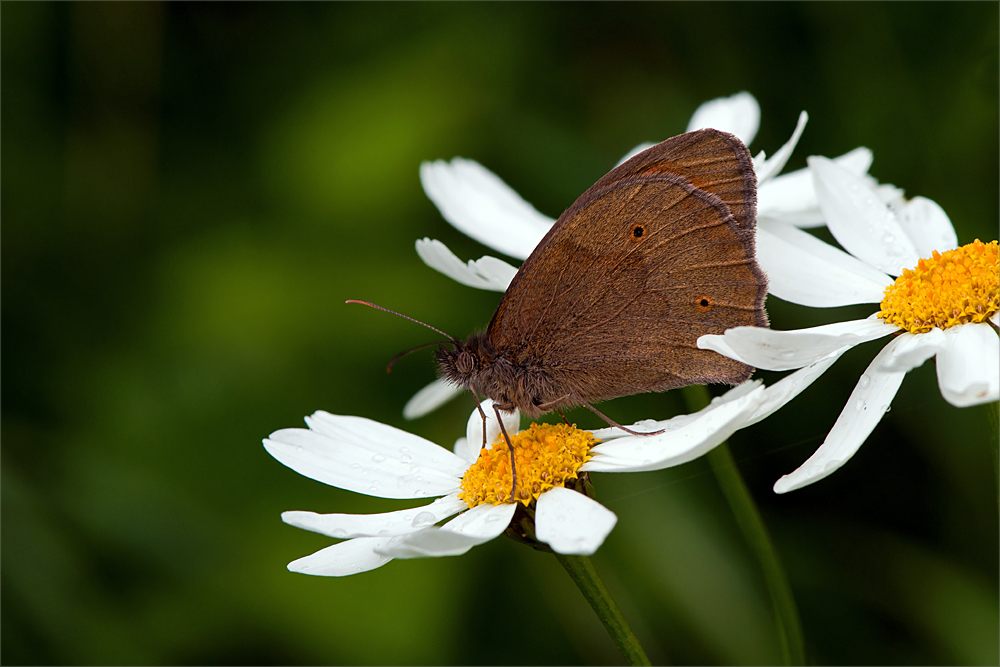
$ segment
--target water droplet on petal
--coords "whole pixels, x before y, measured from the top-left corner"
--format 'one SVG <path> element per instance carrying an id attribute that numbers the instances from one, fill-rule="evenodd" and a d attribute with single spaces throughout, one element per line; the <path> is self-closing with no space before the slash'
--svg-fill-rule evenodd
<path id="1" fill-rule="evenodd" d="M 859 381 L 859 387 L 864 388 L 868 387 L 870 385 L 871 381 L 870 377 L 863 373 Z"/>
<path id="2" fill-rule="evenodd" d="M 380 454 L 375 454 L 372 458 L 372 460 L 376 463 L 381 463 L 385 461 L 386 457 Z"/>
<path id="3" fill-rule="evenodd" d="M 348 534 L 347 531 L 341 528 L 331 530 L 331 536 L 335 538 L 342 539 L 346 538 Z"/>
<path id="4" fill-rule="evenodd" d="M 823 466 L 823 472 L 829 472 L 834 470 L 840 466 L 842 462 L 835 460 L 831 460 L 826 462 Z"/>
<path id="5" fill-rule="evenodd" d="M 867 408 L 866 403 L 862 398 L 861 400 L 860 398 L 856 400 L 855 405 L 856 410 L 860 412 L 861 411 Z"/>
<path id="6" fill-rule="evenodd" d="M 423 511 L 414 516 L 411 525 L 415 528 L 423 528 L 432 525 L 437 522 L 434 514 L 427 511 Z"/>
<path id="7" fill-rule="evenodd" d="M 413 460 L 411 456 L 407 454 L 403 454 L 400 458 L 400 461 L 405 464 L 409 464 Z"/>

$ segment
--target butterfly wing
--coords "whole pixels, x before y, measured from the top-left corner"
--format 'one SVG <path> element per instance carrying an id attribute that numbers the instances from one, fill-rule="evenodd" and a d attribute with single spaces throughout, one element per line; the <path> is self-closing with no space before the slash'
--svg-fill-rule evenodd
<path id="1" fill-rule="evenodd" d="M 570 391 L 588 402 L 706 382 L 738 383 L 750 376 L 753 368 L 696 346 L 697 337 L 737 326 L 768 326 L 763 306 L 767 283 L 754 258 L 755 181 L 746 148 L 733 136 L 709 129 L 670 139 L 622 164 L 595 184 L 564 213 L 520 269 L 501 301 L 487 332 L 492 346 L 515 366 L 539 368 L 552 378 L 552 395 L 540 397 L 542 401 L 557 400 Z"/>

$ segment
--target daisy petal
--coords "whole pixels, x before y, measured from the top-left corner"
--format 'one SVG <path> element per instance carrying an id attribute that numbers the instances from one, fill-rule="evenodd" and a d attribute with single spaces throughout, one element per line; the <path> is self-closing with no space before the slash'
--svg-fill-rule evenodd
<path id="1" fill-rule="evenodd" d="M 437 379 L 418 391 L 406 404 L 403 409 L 403 415 L 405 419 L 410 420 L 421 417 L 435 410 L 442 405 L 448 402 L 463 392 L 464 388 L 441 379 Z"/>
<path id="2" fill-rule="evenodd" d="M 485 399 L 480 403 L 486 416 L 485 442 L 483 442 L 484 433 L 483 428 L 483 418 L 478 409 L 473 410 L 467 422 L 466 437 L 470 451 L 475 446 L 475 456 L 473 460 L 478 457 L 480 449 L 484 446 L 491 445 L 499 440 L 501 436 L 501 430 L 496 418 L 496 412 L 493 408 L 494 402 L 490 399 Z M 504 427 L 509 435 L 520 431 L 520 412 L 516 410 L 510 414 L 500 411 Z"/>
<path id="3" fill-rule="evenodd" d="M 439 557 L 461 555 L 473 547 L 486 542 L 500 535 L 506 529 L 516 508 L 512 503 L 498 506 L 480 505 L 464 513 L 441 528 L 429 528 L 405 536 L 382 549 L 381 553 L 397 558 Z"/>
<path id="4" fill-rule="evenodd" d="M 760 111 L 759 102 L 749 93 L 744 91 L 728 97 L 714 99 L 701 104 L 695 111 L 687 127 L 686 132 L 707 128 L 713 128 L 734 134 L 746 145 L 750 144 L 755 137 L 759 127 L 760 117 Z"/>
<path id="5" fill-rule="evenodd" d="M 764 183 L 782 170 L 790 157 L 803 131 L 808 120 L 808 112 L 802 111 L 799 116 L 796 127 L 791 138 L 780 148 L 774 154 L 770 159 L 765 161 L 757 172 L 758 184 Z"/>
<path id="6" fill-rule="evenodd" d="M 916 248 L 904 231 L 894 212 L 880 200 L 870 183 L 835 164 L 827 158 L 812 156 L 806 159 L 813 174 L 818 199 L 829 229 L 843 248 L 856 257 L 874 267 L 891 275 L 899 275 L 904 268 L 914 266 L 919 258 Z"/>
<path id="7" fill-rule="evenodd" d="M 339 539 L 346 539 L 360 537 L 385 537 L 410 533 L 426 528 L 450 516 L 467 509 L 468 505 L 454 494 L 437 499 L 429 505 L 403 510 L 385 513 L 363 515 L 341 514 L 321 514 L 305 511 L 285 511 L 281 516 L 284 522 L 293 526 Z"/>
<path id="8" fill-rule="evenodd" d="M 756 327 L 739 327 L 727 330 L 723 335 L 705 335 L 698 338 L 698 348 L 710 349 L 758 368 L 769 370 L 787 370 L 796 369 L 820 361 L 828 355 L 845 347 L 850 347 L 900 331 L 897 327 L 873 317 L 867 319 L 842 322 L 799 330 L 780 331 Z"/>
<path id="9" fill-rule="evenodd" d="M 266 450 L 280 462 L 303 475 L 336 487 L 368 495 L 390 498 L 410 498 L 442 496 L 456 489 L 469 464 L 449 451 L 423 439 L 395 428 L 358 417 L 341 417 L 318 412 L 306 420 L 313 429 L 286 429 L 274 432 L 264 443 Z"/>
<path id="10" fill-rule="evenodd" d="M 710 405 L 693 415 L 683 415 L 658 424 L 668 429 L 665 433 L 657 435 L 623 437 L 603 442 L 592 449 L 594 456 L 582 466 L 581 470 L 599 472 L 622 472 L 656 470 L 680 464 L 694 459 L 712 449 L 745 424 L 748 419 L 764 400 L 764 389 L 757 381 L 736 388 L 725 395 L 714 399 Z"/>
<path id="11" fill-rule="evenodd" d="M 996 311 L 988 320 L 996 327 L 1000 327 L 1000 311 Z"/>
<path id="12" fill-rule="evenodd" d="M 948 216 L 940 206 L 932 200 L 918 196 L 902 205 L 897 211 L 901 223 L 908 236 L 913 242 L 920 257 L 930 257 L 933 251 L 944 252 L 958 247 L 957 236 Z"/>
<path id="13" fill-rule="evenodd" d="M 807 167 L 789 173 L 776 176 L 759 185 L 757 209 L 758 220 L 766 218 L 800 227 L 813 227 L 825 225 L 818 202 L 811 172 Z M 870 150 L 862 146 L 832 160 L 837 164 L 859 176 L 864 176 L 871 164 L 873 157 Z"/>
<path id="14" fill-rule="evenodd" d="M 382 548 L 394 538 L 358 538 L 327 547 L 311 555 L 296 560 L 288 564 L 287 569 L 292 572 L 320 576 L 346 576 L 375 569 L 389 562 L 393 558 L 377 553 L 376 549 Z"/>
<path id="15" fill-rule="evenodd" d="M 899 336 L 900 339 L 883 361 L 883 366 L 886 370 L 907 372 L 919 366 L 928 359 L 936 355 L 946 347 L 946 336 L 942 330 L 935 328 L 928 332 L 917 335 L 909 333 L 904 333 Z"/>
<path id="16" fill-rule="evenodd" d="M 486 255 L 477 261 L 470 260 L 465 264 L 440 241 L 424 238 L 416 242 L 416 250 L 421 259 L 430 267 L 466 286 L 493 291 L 504 292 L 518 269 L 503 261 Z"/>
<path id="17" fill-rule="evenodd" d="M 944 332 L 947 343 L 945 349 L 937 355 L 936 364 L 939 387 L 944 398 L 955 407 L 967 407 L 1000 399 L 1000 341 L 995 330 L 986 323 L 972 323 L 949 328 Z"/>
<path id="18" fill-rule="evenodd" d="M 458 438 L 453 448 L 454 453 L 464 459 L 470 464 L 474 463 L 478 456 L 480 449 L 477 442 L 475 444 L 466 437 Z"/>
<path id="19" fill-rule="evenodd" d="M 757 258 L 768 279 L 768 292 L 789 302 L 814 307 L 832 307 L 861 303 L 878 303 L 883 299 L 885 287 L 892 284 L 892 278 L 872 268 L 848 254 L 793 226 L 760 219 L 757 230 Z"/>
<path id="20" fill-rule="evenodd" d="M 420 176 L 425 192 L 448 222 L 467 235 L 509 256 L 525 259 L 552 225 L 554 220 L 540 213 L 494 174 L 474 161 L 456 157 L 450 163 L 442 160 L 421 163 Z"/>
<path id="21" fill-rule="evenodd" d="M 617 522 L 616 515 L 599 503 L 583 494 L 563 487 L 556 487 L 542 494 L 537 501 L 535 525 L 537 539 L 550 545 L 555 552 L 566 555 L 591 555 L 598 549 Z"/>
<path id="22" fill-rule="evenodd" d="M 860 379 L 838 419 L 824 442 L 810 458 L 795 471 L 779 479 L 774 486 L 775 493 L 783 493 L 803 487 L 829 475 L 846 463 L 856 452 L 881 419 L 902 382 L 906 372 L 885 370 L 884 361 L 894 354 L 894 349 L 906 339 L 899 337 L 889 342 L 875 358 Z"/>
<path id="23" fill-rule="evenodd" d="M 851 347 L 845 347 L 830 354 L 819 361 L 795 371 L 774 384 L 765 388 L 765 400 L 748 419 L 744 427 L 754 424 L 768 417 L 789 402 L 808 387 Z"/>

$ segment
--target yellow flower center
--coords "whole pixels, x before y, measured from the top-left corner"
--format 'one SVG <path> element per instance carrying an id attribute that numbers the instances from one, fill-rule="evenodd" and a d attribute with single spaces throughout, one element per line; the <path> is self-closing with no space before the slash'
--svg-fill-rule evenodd
<path id="1" fill-rule="evenodd" d="M 526 506 L 544 492 L 577 477 L 579 469 L 591 456 L 590 448 L 600 442 L 590 433 L 565 424 L 533 424 L 530 428 L 511 436 L 517 474 L 517 500 Z M 462 492 L 458 495 L 471 507 L 485 503 L 497 505 L 511 502 L 512 475 L 510 468 L 510 454 L 502 433 L 491 449 L 482 447 L 478 459 L 466 472 L 461 482 Z"/>
<path id="2" fill-rule="evenodd" d="M 1000 267 L 997 240 L 986 245 L 977 239 L 973 243 L 942 253 L 934 251 L 931 258 L 919 260 L 915 269 L 905 269 L 892 285 L 886 288 L 878 317 L 912 333 L 925 333 L 936 327 L 942 329 L 961 324 L 984 321 L 999 309 L 998 286 L 1000 279 Z"/>

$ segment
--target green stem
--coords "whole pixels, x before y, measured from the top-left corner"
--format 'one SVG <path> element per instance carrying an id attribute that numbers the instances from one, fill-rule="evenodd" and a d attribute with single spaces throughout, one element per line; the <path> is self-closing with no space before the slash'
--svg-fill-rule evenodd
<path id="1" fill-rule="evenodd" d="M 785 664 L 802 665 L 805 660 L 802 631 L 797 609 L 785 572 L 757 507 L 737 467 L 727 443 L 723 442 L 708 453 L 706 457 L 727 500 L 746 541 L 761 567 L 775 613 L 779 638 Z M 701 385 L 692 385 L 682 389 L 689 409 L 693 412 L 707 406 L 710 401 L 707 389 Z"/>
<path id="2" fill-rule="evenodd" d="M 614 600 L 610 596 L 588 557 L 582 556 L 569 556 L 556 553 L 555 556 L 568 573 L 609 633 L 629 665 L 652 665 Z"/>
<path id="3" fill-rule="evenodd" d="M 1000 509 L 1000 450 L 1000 418 L 1000 403 L 993 402 L 985 405 L 990 429 L 990 440 L 991 452 L 993 461 L 997 495 L 998 509 Z"/>

